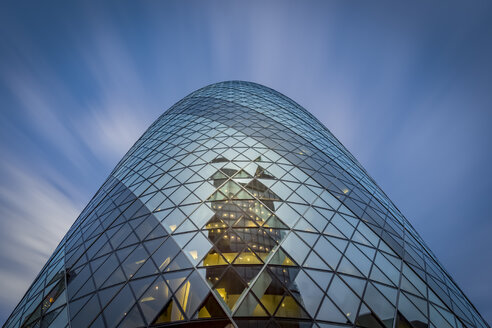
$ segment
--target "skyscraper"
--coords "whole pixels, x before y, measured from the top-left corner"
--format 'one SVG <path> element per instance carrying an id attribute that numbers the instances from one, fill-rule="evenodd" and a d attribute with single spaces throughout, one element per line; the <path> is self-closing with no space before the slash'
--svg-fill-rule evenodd
<path id="1" fill-rule="evenodd" d="M 133 327 L 156 326 L 236 327 L 364 327 L 368 328 L 423 327 L 489 327 L 406 219 L 356 160 L 322 124 L 302 107 L 278 92 L 254 83 L 232 81 L 207 86 L 185 97 L 156 120 L 123 158 L 75 222 L 7 321 L 4 327 Z"/>

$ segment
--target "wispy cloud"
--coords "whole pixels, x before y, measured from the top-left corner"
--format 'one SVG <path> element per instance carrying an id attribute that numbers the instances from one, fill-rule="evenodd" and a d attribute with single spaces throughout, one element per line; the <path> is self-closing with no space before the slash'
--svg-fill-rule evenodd
<path id="1" fill-rule="evenodd" d="M 492 308 L 483 295 L 485 278 L 470 279 L 467 270 L 482 268 L 478 263 L 489 255 L 490 243 L 477 232 L 482 226 L 490 210 L 479 204 L 490 204 L 488 168 L 491 158 L 487 142 L 490 138 L 490 31 L 490 4 L 406 4 L 386 2 L 354 5 L 347 2 L 269 2 L 248 3 L 196 2 L 191 6 L 161 3 L 130 2 L 116 8 L 106 3 L 90 4 L 59 3 L 56 7 L 40 6 L 31 11 L 13 6 L 7 10 L 0 10 L 2 41 L 0 45 L 0 95 L 1 99 L 0 142 L 0 239 L 0 282 L 11 298 L 0 296 L 0 310 L 6 316 L 34 277 L 81 208 L 100 185 L 104 177 L 162 110 L 192 90 L 220 80 L 241 79 L 262 83 L 290 96 L 318 117 L 366 167 L 400 208 L 405 208 L 411 222 L 425 222 L 419 230 L 431 234 L 444 257 L 453 258 L 457 274 L 481 302 L 481 309 Z M 450 235 L 465 242 L 477 237 L 484 239 L 464 249 L 460 257 L 448 249 L 457 243 L 442 237 L 444 227 Z M 464 196 L 472 206 L 459 206 Z"/>
<path id="2" fill-rule="evenodd" d="M 86 43 L 76 45 L 81 54 L 82 63 L 99 95 L 87 103 L 84 111 L 84 117 L 79 121 L 77 132 L 80 137 L 92 151 L 94 155 L 114 164 L 129 149 L 155 117 L 152 112 L 151 98 L 144 87 L 143 77 L 139 73 L 133 60 L 121 37 L 110 23 L 95 15 L 91 19 L 92 47 L 87 47 Z"/>
<path id="3" fill-rule="evenodd" d="M 22 55 L 11 58 L 9 65 L 0 64 L 0 80 L 12 101 L 2 114 L 14 122 L 22 122 L 20 126 L 6 126 L 19 137 L 27 141 L 22 151 L 15 149 L 17 140 L 2 140 L 2 156 L 0 162 L 0 272 L 0 314 L 5 317 L 17 303 L 93 193 L 103 181 L 91 181 L 87 190 L 87 184 L 77 182 L 97 172 L 101 176 L 101 165 L 111 169 L 145 130 L 153 116 L 146 103 L 145 90 L 133 63 L 124 53 L 123 44 L 118 36 L 99 33 L 91 39 L 90 53 L 83 44 L 71 44 L 80 50 L 80 66 L 85 69 L 85 77 L 96 91 L 91 97 L 81 97 L 89 90 L 80 90 L 84 85 L 75 86 L 64 83 L 67 77 L 60 70 L 41 60 L 29 55 L 32 50 L 22 44 L 30 44 L 28 35 L 15 35 L 25 43 L 12 42 L 15 46 L 14 52 Z M 101 30 L 109 31 L 111 27 L 106 24 Z M 55 158 L 61 159 L 57 164 Z"/>
<path id="4" fill-rule="evenodd" d="M 69 99 L 70 93 L 61 84 L 53 73 L 48 69 L 45 70 L 42 78 L 39 78 L 34 71 L 28 71 L 24 68 L 17 68 L 17 72 L 3 72 L 5 84 L 11 93 L 17 103 L 17 107 L 21 112 L 26 123 L 30 125 L 39 136 L 44 139 L 62 155 L 78 168 L 82 170 L 87 168 L 87 159 L 82 154 L 80 150 L 82 145 L 72 130 L 72 125 L 69 119 L 70 115 L 68 111 L 62 110 L 68 106 L 72 107 L 77 106 Z M 52 97 L 52 92 L 56 93 L 58 97 Z"/>
<path id="5" fill-rule="evenodd" d="M 45 176 L 34 170 L 18 163 L 7 162 L 2 159 L 0 166 L 4 177 L 0 182 L 0 250 L 0 261 L 2 265 L 0 269 L 0 289 L 4 292 L 0 293 L 0 303 L 3 308 L 12 308 L 18 301 L 60 241 L 81 210 L 80 199 L 73 199 L 79 196 L 79 191 L 74 187 L 60 180 L 56 175 L 45 172 Z"/>

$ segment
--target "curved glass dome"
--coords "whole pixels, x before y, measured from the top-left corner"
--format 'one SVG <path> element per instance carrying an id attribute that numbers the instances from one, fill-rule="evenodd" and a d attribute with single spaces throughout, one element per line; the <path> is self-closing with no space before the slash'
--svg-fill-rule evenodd
<path id="1" fill-rule="evenodd" d="M 231 81 L 211 85 L 194 92 L 177 103 L 156 120 L 123 158 L 75 222 L 7 321 L 4 327 L 144 327 L 151 326 L 242 327 L 346 327 L 391 328 L 396 327 L 433 328 L 489 327 L 454 282 L 409 223 L 357 161 L 315 117 L 290 99 L 269 88 L 249 82 Z"/>

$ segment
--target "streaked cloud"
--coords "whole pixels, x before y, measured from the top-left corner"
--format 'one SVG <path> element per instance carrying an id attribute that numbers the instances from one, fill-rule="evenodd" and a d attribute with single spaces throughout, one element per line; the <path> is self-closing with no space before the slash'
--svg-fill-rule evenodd
<path id="1" fill-rule="evenodd" d="M 4 158 L 0 163 L 0 168 L 4 176 L 0 183 L 0 247 L 0 261 L 2 265 L 0 269 L 0 289 L 3 291 L 0 296 L 0 303 L 3 308 L 10 308 L 18 302 L 44 264 L 82 209 L 80 205 L 80 199 L 71 198 L 79 196 L 79 192 L 74 186 L 68 185 L 65 180 L 60 181 L 56 175 L 48 176 L 49 172 L 43 171 L 44 175 L 19 163 L 6 162 Z"/>
<path id="2" fill-rule="evenodd" d="M 0 314 L 5 318 L 20 299 L 55 248 L 102 181 L 83 181 L 96 171 L 110 170 L 145 130 L 153 116 L 145 102 L 144 88 L 132 63 L 121 55 L 121 40 L 114 36 L 98 34 L 93 40 L 92 53 L 88 52 L 82 55 L 79 64 L 87 70 L 87 78 L 98 92 L 87 98 L 81 96 L 82 91 L 64 83 L 65 76 L 54 67 L 29 55 L 32 48 L 16 43 L 14 51 L 24 55 L 11 59 L 10 66 L 0 65 L 0 80 L 10 97 L 10 108 L 2 113 L 12 122 L 21 122 L 19 126 L 5 126 L 9 131 L 9 135 L 24 140 L 22 150 L 15 149 L 15 140 L 2 139 L 3 155 L 0 161 L 0 260 L 0 288 L 3 292 L 0 298 Z M 74 47 L 84 48 L 84 44 L 75 44 Z M 23 40 L 29 40 L 30 35 L 23 35 Z M 105 176 L 99 172 L 98 176 Z M 58 163 L 52 161 L 59 159 Z"/>
<path id="3" fill-rule="evenodd" d="M 490 292 L 483 286 L 489 282 L 484 275 L 483 259 L 491 256 L 492 243 L 484 238 L 484 231 L 491 231 L 488 223 L 491 179 L 487 165 L 492 159 L 488 142 L 492 139 L 489 83 L 492 75 L 490 34 L 492 30 L 490 3 L 418 3 L 276 2 L 229 3 L 212 1 L 183 6 L 178 3 L 132 2 L 113 7 L 106 3 L 59 3 L 56 7 L 34 4 L 31 10 L 12 4 L 0 11 L 0 98 L 2 102 L 0 113 L 0 216 L 0 286 L 10 297 L 0 296 L 0 321 L 7 316 L 70 225 L 116 163 L 161 112 L 190 92 L 209 83 L 232 79 L 243 79 L 262 83 L 284 93 L 308 109 L 332 131 L 362 163 L 426 239 L 472 301 L 487 318 L 492 318 Z"/>

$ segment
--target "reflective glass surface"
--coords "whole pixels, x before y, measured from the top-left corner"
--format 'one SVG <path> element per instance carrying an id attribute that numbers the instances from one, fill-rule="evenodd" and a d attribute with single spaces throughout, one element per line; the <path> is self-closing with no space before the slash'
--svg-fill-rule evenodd
<path id="1" fill-rule="evenodd" d="M 232 81 L 211 85 L 196 91 L 179 101 L 156 120 L 122 159 L 75 222 L 7 321 L 4 327 L 142 327 L 155 326 L 240 327 L 430 327 L 489 327 L 409 223 L 359 163 L 315 117 L 290 99 L 269 88 L 249 82 Z"/>

